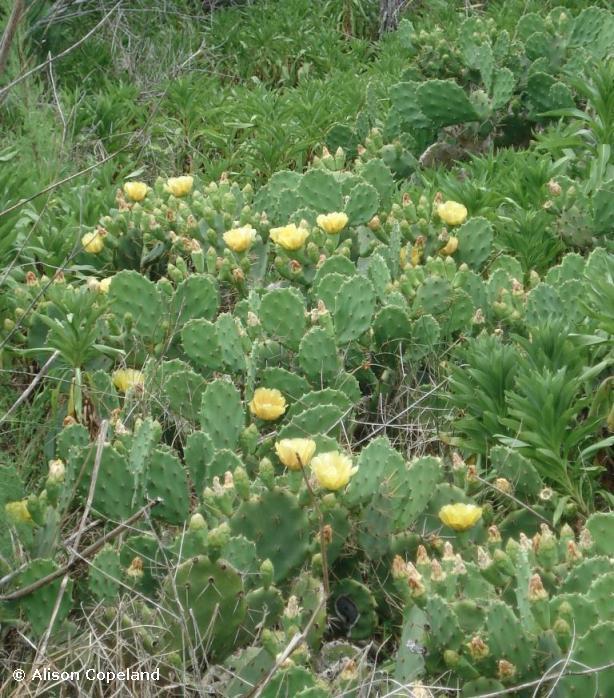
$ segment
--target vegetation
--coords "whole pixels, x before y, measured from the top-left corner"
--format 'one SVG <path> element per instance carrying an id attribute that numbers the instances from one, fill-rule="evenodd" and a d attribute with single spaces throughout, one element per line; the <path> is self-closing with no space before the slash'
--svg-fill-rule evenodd
<path id="1" fill-rule="evenodd" d="M 614 694 L 614 524 L 612 479 L 614 324 L 614 14 L 606 2 L 491 2 L 478 7 L 446 0 L 407 3 L 396 30 L 381 36 L 377 3 L 366 0 L 265 0 L 214 8 L 186 0 L 164 5 L 36 0 L 25 3 L 0 81 L 0 439 L 0 693 L 129 695 L 324 696 L 610 696 Z M 37 678 L 43 669 L 82 674 L 57 681 Z M 17 5 L 4 0 L 5 19 Z"/>

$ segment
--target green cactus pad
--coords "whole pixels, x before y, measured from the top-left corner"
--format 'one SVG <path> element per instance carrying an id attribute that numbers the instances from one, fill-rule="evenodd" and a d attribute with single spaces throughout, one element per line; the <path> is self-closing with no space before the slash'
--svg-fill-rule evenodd
<path id="1" fill-rule="evenodd" d="M 187 355 L 198 369 L 205 369 L 213 371 L 220 371 L 223 367 L 223 362 L 221 353 L 221 349 L 216 326 L 209 321 L 201 318 L 188 321 L 184 326 L 181 334 L 183 347 Z"/>
<path id="2" fill-rule="evenodd" d="M 278 439 L 295 438 L 305 438 L 311 436 L 327 435 L 334 436 L 340 432 L 341 424 L 345 411 L 334 405 L 320 405 L 304 410 L 288 423 L 279 431 Z"/>
<path id="3" fill-rule="evenodd" d="M 406 468 L 405 462 L 399 452 L 393 449 L 387 437 L 377 437 L 361 450 L 357 463 L 358 470 L 351 480 L 345 493 L 345 501 L 352 507 L 368 501 L 379 488 L 381 483 L 390 482 L 392 487 L 398 482 L 400 476 Z"/>
<path id="4" fill-rule="evenodd" d="M 303 412 L 314 407 L 332 405 L 336 407 L 345 414 L 351 407 L 352 403 L 344 392 L 330 388 L 324 389 L 311 391 L 307 393 L 294 403 L 287 412 L 287 419 L 292 420 Z"/>
<path id="5" fill-rule="evenodd" d="M 371 282 L 364 277 L 356 276 L 345 281 L 339 289 L 336 295 L 334 315 L 335 330 L 339 344 L 345 344 L 360 337 L 370 326 L 375 306 L 375 295 Z"/>
<path id="6" fill-rule="evenodd" d="M 198 421 L 198 407 L 201 402 L 206 383 L 202 376 L 188 369 L 174 371 L 165 380 L 162 388 L 163 398 L 165 398 L 170 412 L 179 418 L 194 422 Z"/>
<path id="7" fill-rule="evenodd" d="M 120 581 L 122 578 L 122 569 L 119 555 L 111 546 L 107 545 L 95 556 L 91 564 L 88 568 L 89 572 L 88 577 L 88 589 L 97 601 L 110 601 L 116 598 L 120 587 Z"/>
<path id="8" fill-rule="evenodd" d="M 335 618 L 335 624 L 339 626 L 341 631 L 345 636 L 354 640 L 366 639 L 372 635 L 377 625 L 376 601 L 371 591 L 360 582 L 354 579 L 348 578 L 337 583 L 331 592 L 329 615 Z"/>
<path id="9" fill-rule="evenodd" d="M 93 500 L 93 508 L 98 514 L 117 522 L 129 517 L 133 510 L 139 506 L 141 501 L 136 489 L 135 477 L 130 470 L 128 460 L 109 445 L 105 445 L 102 451 L 98 477 Z M 86 477 L 80 482 L 80 491 L 85 498 L 90 485 L 90 479 L 93 466 L 94 454 L 90 454 L 86 451 L 81 451 L 81 461 L 86 463 Z"/>
<path id="10" fill-rule="evenodd" d="M 188 320 L 201 318 L 211 320 L 215 318 L 219 304 L 219 295 L 216 283 L 212 277 L 202 274 L 192 274 L 178 285 L 173 297 L 171 307 L 172 316 L 179 330 Z"/>
<path id="11" fill-rule="evenodd" d="M 314 300 L 321 301 L 327 310 L 333 311 L 335 307 L 336 297 L 339 288 L 347 278 L 337 272 L 331 272 L 320 279 L 316 286 L 314 283 L 314 293 L 313 291 Z"/>
<path id="12" fill-rule="evenodd" d="M 261 587 L 249 591 L 245 597 L 246 613 L 240 630 L 239 641 L 244 637 L 244 644 L 250 643 L 257 639 L 263 629 L 272 627 L 279 621 L 284 609 L 284 600 L 279 590 L 272 586 L 267 589 Z"/>
<path id="13" fill-rule="evenodd" d="M 614 560 L 603 555 L 599 555 L 583 560 L 570 569 L 563 583 L 560 588 L 560 592 L 569 593 L 575 592 L 584 593 L 589 588 L 591 583 L 600 576 L 607 573 L 614 572 Z"/>
<path id="14" fill-rule="evenodd" d="M 238 442 L 239 437 L 245 426 L 245 414 L 240 394 L 233 384 L 227 381 L 219 379 L 209 383 L 203 395 L 200 416 L 201 428 L 210 438 L 214 448 L 219 449 L 223 448 L 234 449 Z"/>
<path id="15" fill-rule="evenodd" d="M 230 524 L 233 534 L 240 535 L 255 542 L 259 557 L 263 559 L 270 559 L 274 567 L 274 581 L 277 583 L 287 578 L 289 574 L 303 563 L 308 552 L 309 538 L 306 513 L 299 505 L 295 497 L 286 491 L 274 488 L 241 503 L 241 504 L 230 520 Z M 273 529 L 275 534 L 270 534 Z"/>
<path id="16" fill-rule="evenodd" d="M 105 371 L 99 370 L 91 373 L 89 377 L 89 387 L 88 394 L 94 406 L 96 413 L 100 419 L 109 419 L 113 410 L 117 409 L 120 404 L 116 390 L 112 382 L 111 376 Z"/>
<path id="17" fill-rule="evenodd" d="M 410 359 L 416 361 L 434 352 L 439 342 L 441 332 L 440 325 L 432 315 L 428 314 L 420 317 L 412 323 L 411 340 L 408 350 L 408 355 Z"/>
<path id="18" fill-rule="evenodd" d="M 277 698 L 280 696 L 294 696 L 304 698 L 320 698 L 321 694 L 316 692 L 318 689 L 315 683 L 315 678 L 312 672 L 304 667 L 295 665 L 284 668 L 278 671 L 264 691 L 261 693 L 262 698 Z"/>
<path id="19" fill-rule="evenodd" d="M 614 557 L 614 513 L 607 513 L 604 512 L 591 515 L 587 521 L 586 526 L 592 537 L 594 546 L 592 550 L 593 553 Z"/>
<path id="20" fill-rule="evenodd" d="M 564 593 L 558 595 L 551 600 L 550 605 L 550 613 L 553 620 L 560 617 L 567 621 L 571 627 L 575 627 L 576 635 L 582 635 L 601 620 L 593 601 L 586 596 L 580 593 Z M 564 614 L 560 611 L 562 607 L 570 607 L 572 611 L 571 615 Z"/>
<path id="21" fill-rule="evenodd" d="M 349 225 L 353 226 L 368 223 L 378 211 L 380 204 L 379 194 L 376 188 L 370 184 L 363 182 L 355 186 L 351 191 L 345 207 L 345 212 L 348 216 L 349 220 Z"/>
<path id="22" fill-rule="evenodd" d="M 170 648 L 180 651 L 185 645 L 184 633 L 186 632 L 198 653 L 218 661 L 224 659 L 234 648 L 237 631 L 244 619 L 246 610 L 243 585 L 240 575 L 224 560 L 211 561 L 205 556 L 196 556 L 180 565 L 169 573 L 162 590 L 162 602 L 164 607 L 169 609 L 183 620 L 170 623 L 167 632 L 167 638 Z"/>
<path id="23" fill-rule="evenodd" d="M 397 511 L 397 524 L 404 528 L 411 526 L 428 505 L 433 495 L 437 493 L 436 487 L 441 478 L 441 459 L 431 456 L 424 456 L 411 461 L 409 469 L 404 470 L 402 479 L 404 496 Z"/>
<path id="24" fill-rule="evenodd" d="M 90 443 L 89 434 L 86 427 L 80 424 L 76 423 L 65 427 L 62 430 L 58 435 L 56 442 L 56 457 L 65 461 L 69 458 L 70 449 L 74 447 L 81 449 L 87 447 Z M 3 488 L 0 488 L 1 493 Z"/>
<path id="25" fill-rule="evenodd" d="M 296 350 L 303 336 L 306 322 L 305 314 L 306 310 L 304 298 L 297 290 L 290 288 L 284 288 L 271 290 L 263 296 L 259 313 L 261 324 L 268 334 L 290 348 Z"/>
<path id="26" fill-rule="evenodd" d="M 55 606 L 62 579 L 61 576 L 54 581 L 39 588 L 16 602 L 11 602 L 9 605 L 22 613 L 29 624 L 35 636 L 41 636 L 48 628 Z M 15 590 L 23 588 L 56 571 L 58 567 L 53 561 L 45 559 L 38 559 L 30 562 L 24 570 L 14 579 L 13 584 Z M 69 579 L 56 615 L 54 626 L 56 630 L 67 617 L 72 607 L 72 599 L 73 581 Z"/>
<path id="27" fill-rule="evenodd" d="M 424 114 L 419 103 L 416 88 L 418 83 L 410 82 L 401 82 L 391 86 L 389 93 L 392 105 L 391 115 L 395 114 L 398 125 L 397 135 L 399 130 L 411 130 L 428 128 L 432 126 L 431 119 Z"/>
<path id="28" fill-rule="evenodd" d="M 612 591 L 614 588 L 614 572 L 603 574 L 596 578 L 590 586 L 587 596 L 593 603 L 598 616 L 601 621 L 614 621 L 614 604 L 612 604 Z"/>
<path id="29" fill-rule="evenodd" d="M 309 380 L 317 384 L 326 384 L 333 380 L 339 371 L 340 363 L 334 338 L 325 330 L 319 327 L 314 327 L 301 338 L 298 355 L 298 361 L 302 370 Z"/>
<path id="30" fill-rule="evenodd" d="M 143 338 L 152 339 L 160 335 L 160 321 L 163 316 L 163 307 L 159 291 L 153 283 L 136 271 L 128 270 L 123 270 L 113 276 L 108 294 L 109 306 L 120 323 L 123 324 L 125 315 L 129 314 L 132 318 L 134 331 Z"/>
<path id="31" fill-rule="evenodd" d="M 422 111 L 433 123 L 437 128 L 477 120 L 478 116 L 463 89 L 452 80 L 430 80 L 420 84 L 416 92 L 418 103 Z"/>
<path id="32" fill-rule="evenodd" d="M 146 491 L 149 498 L 154 499 L 159 496 L 163 501 L 153 509 L 152 514 L 154 518 L 161 519 L 175 525 L 180 525 L 186 520 L 189 510 L 189 492 L 187 478 L 182 465 L 179 460 L 172 452 L 158 449 L 151 454 L 148 465 Z"/>
<path id="33" fill-rule="evenodd" d="M 311 387 L 307 381 L 303 377 L 284 368 L 270 367 L 263 370 L 260 375 L 259 385 L 262 387 L 279 389 L 288 402 L 298 400 L 303 395 L 309 392 Z"/>
<path id="34" fill-rule="evenodd" d="M 526 312 L 526 320 L 527 324 L 533 327 L 539 327 L 551 320 L 565 320 L 565 310 L 558 292 L 556 289 L 544 283 L 540 283 L 530 291 L 527 297 Z"/>
<path id="35" fill-rule="evenodd" d="M 468 682 L 464 685 L 460 694 L 460 698 L 479 698 L 479 696 L 494 693 L 504 693 L 505 691 L 503 684 L 496 680 L 491 678 L 481 677 Z"/>
<path id="36" fill-rule="evenodd" d="M 428 598 L 425 610 L 430 624 L 430 635 L 433 643 L 442 650 L 447 649 L 451 649 L 458 650 L 466 636 L 461 629 L 457 618 L 449 603 L 438 595 L 434 594 Z"/>
<path id="37" fill-rule="evenodd" d="M 356 274 L 356 268 L 353 262 L 348 257 L 341 255 L 333 255 L 329 257 L 319 266 L 313 281 L 313 287 L 316 288 L 323 278 L 332 273 L 335 273 L 345 277 L 350 277 Z"/>
<path id="38" fill-rule="evenodd" d="M 493 110 L 501 109 L 507 105 L 512 97 L 516 83 L 516 79 L 512 71 L 505 67 L 495 70 L 491 91 L 491 101 Z"/>
<path id="39" fill-rule="evenodd" d="M 446 279 L 436 276 L 429 276 L 418 289 L 415 300 L 415 309 L 424 313 L 435 316 L 440 315 L 449 307 L 453 292 L 451 284 Z"/>
<path id="40" fill-rule="evenodd" d="M 410 339 L 412 332 L 412 324 L 406 312 L 401 308 L 393 306 L 387 306 L 381 309 L 375 318 L 373 325 L 374 337 L 379 351 L 388 352 L 394 352 L 399 342 L 406 342 Z"/>
<path id="41" fill-rule="evenodd" d="M 486 625 L 488 633 L 487 642 L 493 657 L 498 660 L 503 658 L 516 666 L 519 673 L 525 672 L 533 660 L 531 647 L 520 623 L 509 606 L 502 602 L 497 601 L 491 604 L 486 619 Z"/>
<path id="42" fill-rule="evenodd" d="M 512 485 L 517 496 L 536 498 L 545 485 L 531 462 L 516 451 L 512 449 L 500 446 L 495 446 L 490 452 L 491 465 L 498 476 L 508 479 Z"/>
<path id="43" fill-rule="evenodd" d="M 343 199 L 340 185 L 332 174 L 320 169 L 311 169 L 302 178 L 298 186 L 297 191 L 302 200 L 305 207 L 310 208 L 319 213 L 325 213 L 343 211 Z"/>
<path id="44" fill-rule="evenodd" d="M 238 467 L 243 467 L 242 460 L 232 450 L 226 449 L 219 449 L 214 455 L 207 468 L 204 480 L 204 485 L 211 485 L 213 477 L 218 477 L 223 479 L 226 472 L 233 472 Z"/>
<path id="45" fill-rule="evenodd" d="M 242 698 L 250 686 L 254 686 L 266 676 L 274 664 L 275 658 L 265 649 L 253 646 L 242 650 L 228 658 L 223 665 L 226 670 L 229 681 L 223 688 L 223 695 L 227 698 Z"/>
<path id="46" fill-rule="evenodd" d="M 468 220 L 455 232 L 459 242 L 457 252 L 455 256 L 459 264 L 465 263 L 475 270 L 480 270 L 491 254 L 493 241 L 493 231 L 491 223 L 484 218 L 476 217 Z"/>
<path id="47" fill-rule="evenodd" d="M 143 573 L 143 577 L 138 581 L 138 588 L 146 593 L 151 594 L 158 588 L 160 570 L 161 568 L 157 558 L 160 554 L 159 540 L 153 535 L 144 534 L 142 535 L 133 535 L 124 540 L 119 552 L 121 565 L 124 570 L 129 568 L 135 558 L 139 558 L 143 565 L 142 569 Z M 129 582 L 134 585 L 135 581 Z M 126 575 L 123 580 L 127 580 Z"/>
<path id="48" fill-rule="evenodd" d="M 371 185 L 377 190 L 382 207 L 387 208 L 391 205 L 393 196 L 395 189 L 395 183 L 394 178 L 390 169 L 381 159 L 375 158 L 369 160 L 363 165 L 358 168 L 359 176 Z"/>
<path id="49" fill-rule="evenodd" d="M 159 423 L 148 417 L 137 428 L 134 433 L 130 450 L 129 461 L 129 467 L 137 482 L 142 482 L 142 477 L 147 467 L 148 460 L 153 449 L 160 439 L 161 433 L 161 427 Z"/>
<path id="50" fill-rule="evenodd" d="M 585 635 L 578 639 L 573 656 L 574 661 L 579 662 L 583 668 L 597 668 L 607 663 L 607 659 L 611 657 L 614 644 L 614 621 L 600 623 L 591 628 Z M 566 695 L 577 696 L 590 696 L 596 698 L 610 698 L 614 693 L 614 668 L 610 668 L 585 677 L 566 677 L 561 680 L 562 688 L 566 691 Z"/>
<path id="51" fill-rule="evenodd" d="M 394 678 L 404 684 L 408 684 L 415 680 L 423 674 L 425 665 L 424 656 L 427 650 L 426 646 L 428 638 L 428 620 L 425 612 L 415 605 L 413 605 L 405 609 L 403 617 L 403 622 L 401 638 L 395 660 Z"/>
<path id="52" fill-rule="evenodd" d="M 245 587 L 248 588 L 255 586 L 258 580 L 259 560 L 255 543 L 242 536 L 232 536 L 223 547 L 221 553 L 221 558 L 227 561 L 242 575 Z"/>
<path id="53" fill-rule="evenodd" d="M 251 349 L 249 339 L 245 334 L 241 335 L 240 328 L 240 322 L 229 313 L 221 313 L 217 319 L 215 324 L 223 362 L 227 371 L 231 373 L 238 373 L 246 370 L 246 361 L 245 357 Z"/>
<path id="54" fill-rule="evenodd" d="M 197 492 L 201 491 L 203 487 L 205 475 L 209 464 L 213 456 L 214 450 L 213 443 L 210 438 L 205 432 L 195 431 L 188 436 L 184 450 L 184 460 L 191 478 L 193 485 Z"/>
<path id="55" fill-rule="evenodd" d="M 379 560 L 386 554 L 390 546 L 390 537 L 393 531 L 393 518 L 391 514 L 390 498 L 387 487 L 385 492 L 381 491 L 375 494 L 361 512 L 357 535 L 358 546 L 364 553 L 366 557 L 372 560 Z"/>
<path id="56" fill-rule="evenodd" d="M 385 302 L 389 293 L 389 285 L 391 281 L 391 277 L 389 269 L 384 258 L 381 254 L 373 253 L 368 259 L 368 263 L 366 266 L 368 276 L 372 283 L 378 299 L 381 302 Z"/>

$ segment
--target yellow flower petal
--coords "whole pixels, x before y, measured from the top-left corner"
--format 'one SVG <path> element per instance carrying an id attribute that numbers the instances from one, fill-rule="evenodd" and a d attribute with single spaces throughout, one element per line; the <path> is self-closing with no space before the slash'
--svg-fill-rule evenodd
<path id="1" fill-rule="evenodd" d="M 448 201 L 437 206 L 437 213 L 440 219 L 445 223 L 452 226 L 456 226 L 465 222 L 468 213 L 465 206 L 455 201 Z"/>
<path id="2" fill-rule="evenodd" d="M 181 176 L 168 178 L 166 186 L 168 191 L 175 197 L 182 197 L 190 193 L 193 187 L 193 177 L 188 175 Z"/>
<path id="3" fill-rule="evenodd" d="M 451 236 L 448 241 L 446 245 L 440 250 L 440 254 L 447 256 L 451 255 L 457 250 L 459 242 L 457 237 Z"/>
<path id="4" fill-rule="evenodd" d="M 232 250 L 236 252 L 243 252 L 250 248 L 257 236 L 257 232 L 253 227 L 246 225 L 241 227 L 231 229 L 223 234 L 223 238 L 226 245 Z"/>
<path id="5" fill-rule="evenodd" d="M 287 406 L 285 398 L 279 390 L 275 389 L 261 388 L 257 388 L 250 403 L 250 411 L 257 417 L 264 420 L 271 421 L 278 419 L 286 410 Z"/>
<path id="6" fill-rule="evenodd" d="M 352 467 L 352 462 L 349 457 L 337 451 L 320 454 L 311 460 L 311 468 L 320 487 L 334 491 L 338 490 L 346 486 L 354 473 L 357 472 L 357 467 Z"/>
<path id="7" fill-rule="evenodd" d="M 136 181 L 131 181 L 124 183 L 123 188 L 124 193 L 133 201 L 137 202 L 142 201 L 145 197 L 148 191 L 148 186 L 144 182 Z"/>
<path id="8" fill-rule="evenodd" d="M 327 214 L 322 214 L 318 215 L 316 221 L 318 226 L 326 233 L 332 235 L 337 234 L 346 227 L 349 219 L 346 213 L 342 212 L 335 212 Z"/>
<path id="9" fill-rule="evenodd" d="M 123 393 L 125 393 L 132 388 L 137 386 L 142 387 L 144 384 L 144 376 L 142 372 L 134 369 L 118 369 L 113 373 L 112 378 L 113 383 L 117 390 Z"/>
<path id="10" fill-rule="evenodd" d="M 24 500 L 9 502 L 5 504 L 5 510 L 8 518 L 14 523 L 29 523 L 33 521 L 27 506 L 27 499 L 22 499 Z"/>
<path id="11" fill-rule="evenodd" d="M 100 280 L 99 283 L 98 290 L 103 293 L 107 293 L 111 284 L 113 277 L 107 277 L 105 278 Z"/>
<path id="12" fill-rule="evenodd" d="M 290 224 L 285 226 L 271 229 L 270 234 L 271 239 L 278 245 L 287 250 L 296 250 L 301 248 L 309 235 L 309 231 L 305 228 L 294 224 Z"/>
<path id="13" fill-rule="evenodd" d="M 311 461 L 316 449 L 316 442 L 310 439 L 298 438 L 292 439 L 283 439 L 275 443 L 275 449 L 278 457 L 282 464 L 291 470 L 298 470 L 308 465 Z"/>
<path id="14" fill-rule="evenodd" d="M 472 504 L 457 503 L 443 506 L 439 512 L 439 517 L 442 523 L 455 530 L 460 531 L 466 530 L 474 526 L 478 522 L 482 515 L 482 508 Z"/>
<path id="15" fill-rule="evenodd" d="M 104 239 L 97 230 L 93 232 L 89 232 L 82 236 L 81 241 L 83 247 L 86 252 L 94 254 L 98 254 L 103 250 L 104 246 Z"/>

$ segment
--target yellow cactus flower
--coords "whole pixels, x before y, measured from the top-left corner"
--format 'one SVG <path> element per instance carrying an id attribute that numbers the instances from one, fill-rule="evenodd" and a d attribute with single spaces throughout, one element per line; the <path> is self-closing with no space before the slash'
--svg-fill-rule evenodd
<path id="1" fill-rule="evenodd" d="M 437 213 L 440 219 L 445 223 L 451 226 L 456 226 L 464 223 L 467 218 L 468 213 L 465 206 L 455 201 L 448 201 L 437 206 Z"/>
<path id="2" fill-rule="evenodd" d="M 356 467 L 352 467 L 352 462 L 349 457 L 337 451 L 320 454 L 311 460 L 311 467 L 314 474 L 319 485 L 326 489 L 336 491 L 346 486 L 352 476 L 359 469 Z"/>
<path id="3" fill-rule="evenodd" d="M 108 277 L 99 281 L 98 290 L 103 293 L 107 293 L 111 284 L 113 277 Z"/>
<path id="4" fill-rule="evenodd" d="M 451 255 L 457 250 L 459 242 L 457 237 L 451 236 L 448 241 L 446 245 L 440 250 L 440 254 L 447 256 Z"/>
<path id="5" fill-rule="evenodd" d="M 182 176 L 168 178 L 166 186 L 168 191 L 175 197 L 181 197 L 185 196 L 191 192 L 193 187 L 193 177 L 188 175 L 184 175 Z"/>
<path id="6" fill-rule="evenodd" d="M 81 242 L 85 251 L 94 254 L 99 254 L 103 250 L 104 246 L 104 240 L 101 234 L 97 231 L 87 233 L 81 238 Z"/>
<path id="7" fill-rule="evenodd" d="M 482 515 L 482 508 L 472 504 L 457 503 L 443 506 L 439 512 L 439 517 L 442 522 L 449 527 L 457 531 L 463 531 L 472 527 L 478 522 Z"/>
<path id="8" fill-rule="evenodd" d="M 138 386 L 142 387 L 144 384 L 144 376 L 142 372 L 134 369 L 117 369 L 112 376 L 113 385 L 121 392 L 126 393 L 132 388 Z"/>
<path id="9" fill-rule="evenodd" d="M 312 439 L 297 438 L 292 439 L 283 439 L 275 443 L 275 449 L 278 457 L 282 464 L 291 470 L 299 470 L 303 466 L 307 466 L 311 461 L 316 449 L 316 444 Z"/>
<path id="10" fill-rule="evenodd" d="M 65 477 L 65 466 L 64 462 L 60 459 L 49 460 L 49 471 L 48 478 L 50 482 L 59 484 L 64 481 Z"/>
<path id="11" fill-rule="evenodd" d="M 347 214 L 340 212 L 334 212 L 327 214 L 322 214 L 318 215 L 316 220 L 317 224 L 322 230 L 328 234 L 333 235 L 337 234 L 346 227 L 349 220 Z"/>
<path id="12" fill-rule="evenodd" d="M 29 523 L 33 521 L 27 506 L 27 499 L 22 499 L 24 500 L 9 502 L 5 504 L 5 510 L 8 518 L 14 523 Z"/>
<path id="13" fill-rule="evenodd" d="M 243 252 L 249 249 L 255 240 L 258 232 L 252 227 L 247 225 L 241 227 L 231 229 L 223 234 L 223 238 L 226 245 L 235 252 Z"/>
<path id="14" fill-rule="evenodd" d="M 254 393 L 253 398 L 249 405 L 251 413 L 262 420 L 272 421 L 278 419 L 286 410 L 287 406 L 286 401 L 282 393 L 277 389 L 257 388 Z"/>
<path id="15" fill-rule="evenodd" d="M 282 227 L 272 228 L 270 231 L 270 237 L 278 245 L 287 250 L 296 250 L 301 248 L 309 235 L 309 232 L 306 228 L 290 224 Z"/>
<path id="16" fill-rule="evenodd" d="M 136 181 L 129 181 L 123 184 L 123 189 L 124 193 L 134 202 L 139 202 L 143 200 L 147 194 L 148 190 L 148 186 L 144 182 Z"/>

